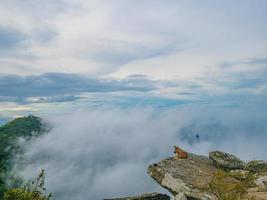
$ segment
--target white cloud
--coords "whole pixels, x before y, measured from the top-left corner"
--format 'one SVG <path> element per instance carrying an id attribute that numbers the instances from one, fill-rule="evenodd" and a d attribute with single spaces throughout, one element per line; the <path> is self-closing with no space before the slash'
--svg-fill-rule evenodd
<path id="1" fill-rule="evenodd" d="M 245 111 L 242 109 L 209 108 L 200 106 L 198 107 L 186 107 L 178 109 L 161 111 L 150 108 L 118 109 L 91 109 L 90 111 L 74 112 L 70 114 L 49 116 L 46 117 L 47 121 L 52 124 L 53 128 L 49 133 L 25 145 L 26 154 L 22 162 L 26 165 L 17 172 L 22 176 L 28 178 L 36 175 L 43 167 L 47 172 L 47 178 L 48 190 L 54 192 L 54 198 L 61 200 L 74 199 L 80 200 L 87 199 L 100 199 L 121 196 L 127 196 L 145 192 L 160 191 L 160 187 L 146 173 L 147 166 L 152 163 L 168 157 L 173 156 L 173 145 L 178 145 L 190 152 L 207 155 L 210 150 L 220 149 L 237 155 L 244 159 L 267 159 L 264 143 L 266 139 L 267 126 L 263 123 L 267 118 L 264 110 L 249 108 Z M 200 141 L 196 141 L 195 136 L 198 131 L 200 135 Z M 17 160 L 17 168 L 22 166 Z"/>
<path id="2" fill-rule="evenodd" d="M 48 72 L 84 73 L 94 75 L 111 75 L 115 77 L 123 77 L 133 74 L 144 74 L 159 79 L 191 79 L 205 76 L 206 72 L 212 72 L 218 63 L 256 57 L 264 57 L 267 46 L 265 37 L 266 31 L 265 24 L 266 3 L 259 1 L 252 1 L 218 2 L 208 1 L 203 3 L 191 1 L 126 1 L 116 0 L 111 2 L 103 0 L 77 1 L 62 0 L 41 2 L 42 1 L 0 1 L 1 6 L 0 25 L 27 34 L 22 47 L 16 49 L 5 57 L 0 59 L 2 66 L 0 73 L 37 74 Z M 20 67 L 26 66 L 30 69 L 20 70 Z M 18 58 L 17 54 L 24 55 Z M 31 55 L 31 59 L 25 55 Z"/>

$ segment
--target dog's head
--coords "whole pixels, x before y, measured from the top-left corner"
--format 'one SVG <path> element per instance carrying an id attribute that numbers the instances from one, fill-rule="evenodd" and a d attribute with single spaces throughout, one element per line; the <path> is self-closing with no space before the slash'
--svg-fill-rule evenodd
<path id="1" fill-rule="evenodd" d="M 177 149 L 178 150 L 180 149 L 176 146 L 174 146 L 174 152 L 172 153 L 177 153 Z"/>

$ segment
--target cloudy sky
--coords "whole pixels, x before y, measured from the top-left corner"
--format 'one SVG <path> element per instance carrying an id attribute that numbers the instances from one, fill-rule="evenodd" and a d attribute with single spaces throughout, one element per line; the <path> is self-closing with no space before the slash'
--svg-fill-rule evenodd
<path id="1" fill-rule="evenodd" d="M 267 105 L 267 0 L 261 0 L 130 0 L 0 0 L 0 125 L 12 118 L 29 114 L 35 114 L 42 117 L 55 127 L 48 134 L 26 145 L 25 158 L 33 165 L 17 162 L 21 175 L 27 178 L 35 176 L 43 167 L 47 170 L 48 187 L 58 199 L 98 199 L 110 197 L 131 195 L 149 191 L 162 191 L 145 173 L 147 165 L 171 155 L 174 143 L 192 152 L 206 155 L 210 150 L 221 149 L 235 154 L 244 159 L 266 159 Z M 196 143 L 194 138 L 196 131 L 201 135 L 201 141 Z"/>
<path id="2" fill-rule="evenodd" d="M 93 0 L 84 1 L 76 0 L 49 0 L 45 1 L 35 0 L 0 0 L 0 96 L 1 120 L 30 113 L 45 113 L 58 112 L 86 107 L 104 105 L 121 105 L 125 106 L 142 105 L 171 106 L 196 102 L 203 103 L 215 103 L 223 105 L 265 103 L 267 85 L 267 29 L 266 22 L 267 4 L 265 0 L 215 1 L 211 0 L 199 1 L 192 0 L 188 1 L 167 1 L 155 0 L 151 1 Z M 244 102 L 244 98 L 249 101 Z"/>

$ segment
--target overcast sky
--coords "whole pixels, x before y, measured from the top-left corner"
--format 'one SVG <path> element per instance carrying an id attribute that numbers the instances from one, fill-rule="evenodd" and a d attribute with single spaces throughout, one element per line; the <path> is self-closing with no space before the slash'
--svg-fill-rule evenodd
<path id="1" fill-rule="evenodd" d="M 26 158 L 32 161 L 32 165 L 26 165 L 21 174 L 28 178 L 36 175 L 42 167 L 48 170 L 48 187 L 60 199 L 98 199 L 106 197 L 125 196 L 147 191 L 160 191 L 153 181 L 146 175 L 145 170 L 148 164 L 171 155 L 173 144 L 180 145 L 187 150 L 195 153 L 206 154 L 211 150 L 220 149 L 233 153 L 245 159 L 266 159 L 267 77 L 267 0 L 95 0 L 0 0 L 0 125 L 15 117 L 30 114 L 38 115 L 49 121 L 55 127 L 42 138 L 26 145 Z M 197 131 L 201 137 L 201 143 L 194 143 L 194 137 Z M 75 178 L 66 175 L 75 174 Z"/>
<path id="2" fill-rule="evenodd" d="M 0 0 L 0 94 L 1 118 L 12 116 L 18 116 L 26 113 L 48 111 L 52 107 L 60 109 L 66 104 L 70 107 L 74 104 L 80 107 L 105 103 L 125 99 L 127 105 L 136 104 L 149 104 L 154 103 L 162 106 L 175 104 L 223 99 L 223 104 L 227 104 L 226 99 L 234 99 L 238 101 L 245 96 L 254 101 L 265 101 L 267 68 L 267 28 L 266 24 L 267 12 L 267 2 L 263 0 L 227 0 L 221 1 L 207 0 L 203 1 L 189 0 L 174 1 L 170 0 L 125 0 L 49 0 L 45 1 L 37 0 Z"/>

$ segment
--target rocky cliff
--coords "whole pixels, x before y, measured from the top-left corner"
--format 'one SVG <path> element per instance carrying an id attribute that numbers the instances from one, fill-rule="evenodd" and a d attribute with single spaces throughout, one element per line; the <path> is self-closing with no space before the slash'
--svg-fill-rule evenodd
<path id="1" fill-rule="evenodd" d="M 163 160 L 148 167 L 148 173 L 152 178 L 173 195 L 175 200 L 267 200 L 267 161 L 257 160 L 246 163 L 235 156 L 224 152 L 215 151 L 209 153 L 209 156 L 204 156 L 192 154 L 188 154 L 187 159 L 180 159 L 176 156 Z M 167 200 L 171 198 L 166 195 L 155 193 L 150 194 L 144 194 L 139 196 L 133 197 L 120 198 L 120 200 Z"/>
<path id="2" fill-rule="evenodd" d="M 148 166 L 148 174 L 154 179 L 163 187 L 173 194 L 176 200 L 237 200 L 241 199 L 248 200 L 267 200 L 267 162 L 263 161 L 252 161 L 248 163 L 243 162 L 235 156 L 222 152 L 217 151 L 209 153 L 209 157 L 191 154 L 189 154 L 187 159 L 179 159 L 176 157 L 169 158 Z"/>

